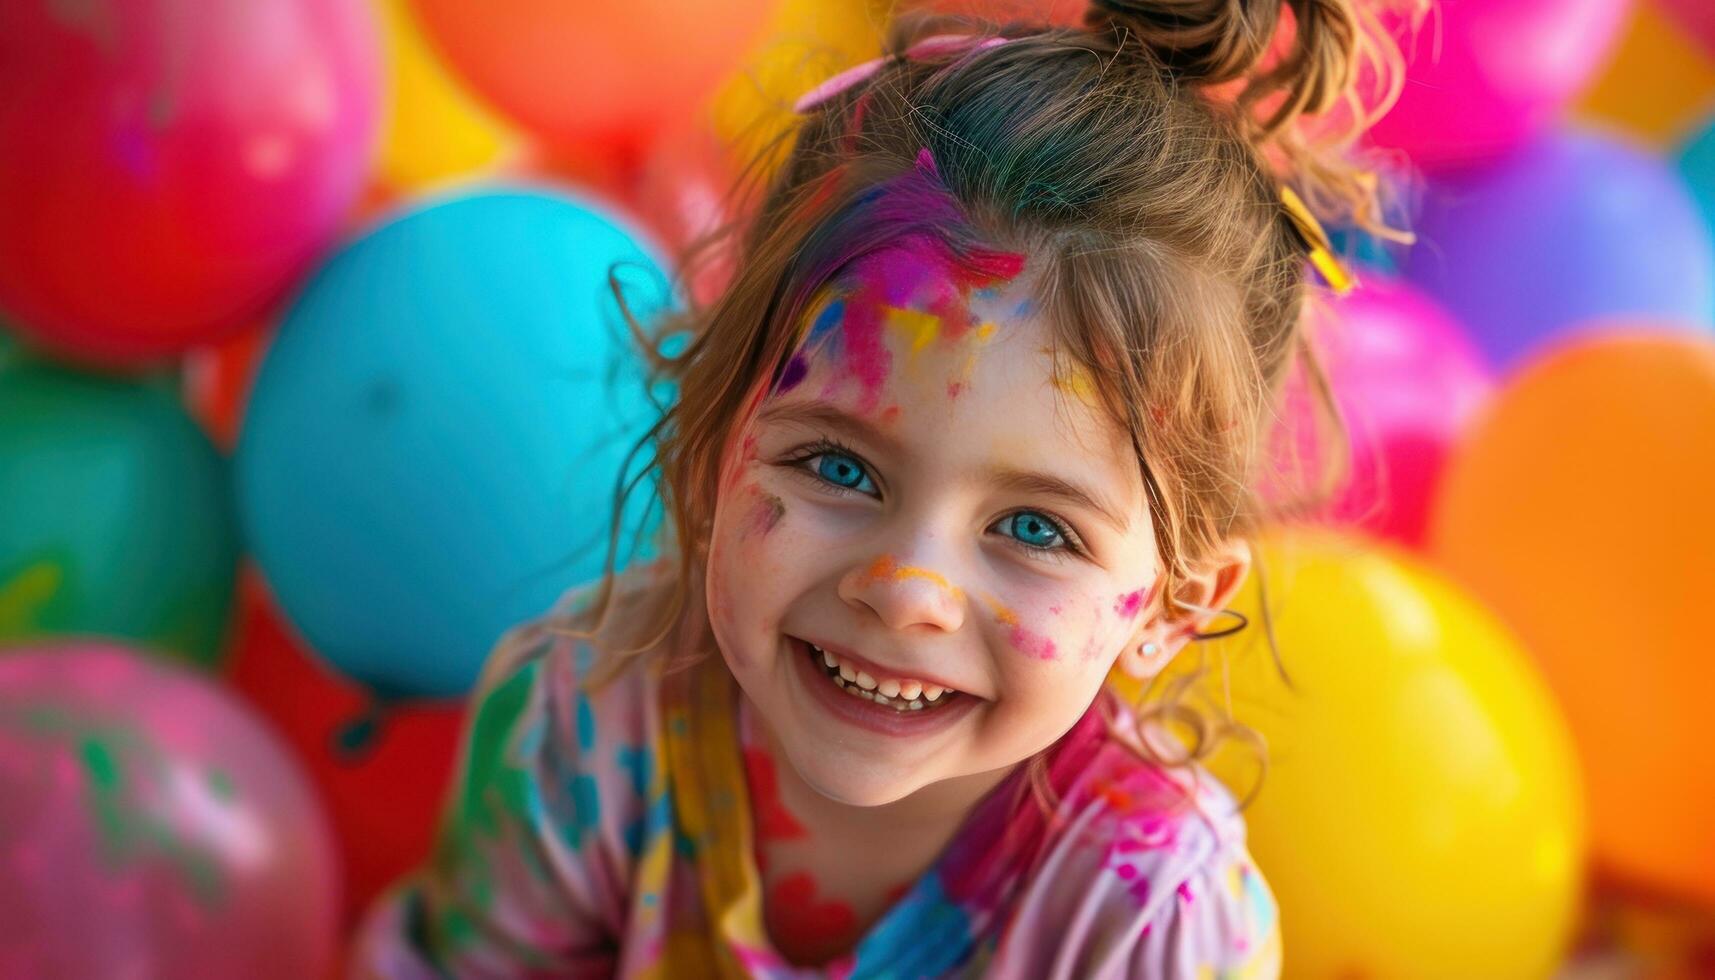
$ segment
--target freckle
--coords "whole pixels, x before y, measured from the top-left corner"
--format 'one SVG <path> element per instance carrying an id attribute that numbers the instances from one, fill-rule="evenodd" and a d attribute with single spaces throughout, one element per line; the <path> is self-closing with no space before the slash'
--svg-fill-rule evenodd
<path id="1" fill-rule="evenodd" d="M 1048 611 L 1053 615 L 1061 615 L 1062 611 L 1061 606 L 1057 604 L 1049 605 Z"/>
<path id="2" fill-rule="evenodd" d="M 900 413 L 900 406 L 894 405 L 883 410 L 879 417 L 880 423 L 884 426 L 890 426 L 896 422 Z"/>
<path id="3" fill-rule="evenodd" d="M 965 386 L 963 382 L 957 381 L 952 381 L 947 384 L 946 391 L 949 399 L 956 399 L 962 391 Z"/>

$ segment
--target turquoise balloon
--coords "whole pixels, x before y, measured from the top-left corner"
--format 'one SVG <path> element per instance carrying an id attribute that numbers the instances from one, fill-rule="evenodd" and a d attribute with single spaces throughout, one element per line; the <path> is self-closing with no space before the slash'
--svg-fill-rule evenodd
<path id="1" fill-rule="evenodd" d="M 1709 125 L 1696 135 L 1682 148 L 1679 158 L 1679 168 L 1691 190 L 1713 241 L 1715 241 L 1715 120 L 1711 120 Z M 1715 318 L 1715 309 L 1710 314 Z"/>
<path id="2" fill-rule="evenodd" d="M 613 518 L 613 493 L 627 455 L 659 415 L 647 396 L 642 364 L 607 283 L 610 266 L 622 278 L 632 313 L 646 323 L 672 303 L 666 278 L 635 232 L 591 202 L 538 189 L 492 188 L 431 200 L 377 227 L 341 251 L 309 283 L 283 322 L 258 374 L 239 442 L 236 465 L 241 515 L 254 553 L 287 616 L 322 657 L 384 697 L 451 696 L 468 691 L 493 644 L 508 627 L 544 611 L 567 589 L 601 573 Z M 622 562 L 633 533 L 652 534 L 660 520 L 652 486 L 644 484 L 623 514 Z"/>
<path id="3" fill-rule="evenodd" d="M 16 360 L 0 374 L 0 644 L 69 633 L 128 638 L 169 657 L 211 667 L 219 660 L 230 615 L 240 546 L 226 462 L 160 379 L 138 382 L 82 375 L 32 360 Z"/>

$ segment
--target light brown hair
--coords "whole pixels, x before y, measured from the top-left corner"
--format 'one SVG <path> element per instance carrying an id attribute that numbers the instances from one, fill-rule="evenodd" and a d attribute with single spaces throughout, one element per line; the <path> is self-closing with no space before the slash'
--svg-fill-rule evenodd
<path id="1" fill-rule="evenodd" d="M 666 559 L 637 588 L 614 589 L 620 530 L 609 541 L 607 577 L 569 632 L 603 638 L 598 685 L 665 641 L 683 657 L 706 657 L 714 642 L 698 624 L 695 563 L 711 526 L 723 455 L 797 343 L 812 295 L 846 263 L 898 232 L 889 222 L 915 220 L 959 257 L 1004 248 L 1029 254 L 1041 307 L 1058 330 L 1056 359 L 1093 377 L 1100 404 L 1132 438 L 1164 566 L 1160 613 L 1173 620 L 1186 616 L 1174 589 L 1223 539 L 1247 535 L 1322 498 L 1339 473 L 1343 452 L 1294 500 L 1266 505 L 1256 490 L 1280 385 L 1296 359 L 1313 385 L 1327 432 L 1344 441 L 1327 383 L 1304 332 L 1307 246 L 1283 207 L 1279 187 L 1290 183 L 1323 214 L 1387 236 L 1381 187 L 1348 153 L 1356 138 L 1396 97 L 1401 76 L 1398 48 L 1371 11 L 1345 0 L 1098 0 L 1082 28 L 985 23 L 910 13 L 894 21 L 888 49 L 898 54 L 923 37 L 952 31 L 1006 37 L 1007 43 L 920 61 L 895 54 L 874 76 L 811 110 L 792 133 L 784 164 L 750 198 L 736 192 L 744 219 L 691 254 L 680 274 L 687 282 L 723 247 L 734 277 L 714 302 L 637 330 L 655 375 L 676 385 L 677 397 L 638 449 L 652 455 L 670 538 Z M 1186 703 L 1196 676 L 1183 676 L 1147 696 L 1138 716 L 1194 729 L 1185 757 L 1151 760 L 1170 767 L 1204 760 L 1228 734 L 1261 742 L 1227 712 L 1208 718 Z M 928 149 L 948 205 L 942 216 L 879 215 L 874 192 L 909 172 Z M 1285 8 L 1295 21 L 1289 46 L 1275 41 Z M 689 342 L 669 356 L 660 341 L 675 333 Z M 623 485 L 615 511 L 643 482 Z"/>

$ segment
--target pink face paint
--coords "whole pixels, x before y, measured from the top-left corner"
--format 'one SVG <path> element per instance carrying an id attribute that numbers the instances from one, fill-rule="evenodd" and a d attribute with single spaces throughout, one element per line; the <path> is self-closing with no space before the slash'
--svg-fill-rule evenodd
<path id="1" fill-rule="evenodd" d="M 1014 648 L 1027 655 L 1040 660 L 1053 660 L 1058 655 L 1053 640 L 1021 625 L 1016 614 L 1001 603 L 991 598 L 986 601 L 997 619 L 1002 625 L 1010 627 L 1009 642 Z"/>
<path id="2" fill-rule="evenodd" d="M 1114 609 L 1117 614 L 1128 619 L 1133 618 L 1143 609 L 1151 603 L 1160 584 L 1160 578 L 1146 590 L 1138 590 L 1121 595 L 1115 602 Z"/>

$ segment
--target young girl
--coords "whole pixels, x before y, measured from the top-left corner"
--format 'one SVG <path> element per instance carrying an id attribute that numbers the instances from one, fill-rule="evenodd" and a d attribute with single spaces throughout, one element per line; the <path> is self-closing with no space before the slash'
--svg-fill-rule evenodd
<path id="1" fill-rule="evenodd" d="M 679 393 L 651 440 L 676 538 L 670 558 L 569 596 L 546 617 L 508 633 L 480 683 L 459 782 L 434 859 L 375 909 L 355 947 L 361 976 L 1274 977 L 1281 957 L 1276 905 L 1248 853 L 1235 799 L 1200 767 L 1218 731 L 1171 696 L 1130 706 L 1107 683 L 1111 671 L 1150 680 L 1190 641 L 1231 632 L 1244 618 L 1222 609 L 1250 570 L 1246 538 L 1265 517 L 1249 486 L 1274 394 L 1302 339 L 1306 259 L 1340 278 L 1313 219 L 1281 182 L 1286 174 L 1370 224 L 1374 187 L 1299 136 L 1294 117 L 1348 103 L 1351 77 L 1389 78 L 1397 57 L 1351 0 L 1291 0 L 1291 41 L 1276 45 L 1278 0 L 1099 0 L 1080 29 L 903 20 L 890 57 L 840 75 L 800 101 L 803 123 L 742 242 L 736 278 L 712 309 L 692 315 L 690 346 L 661 365 Z M 1194 728 L 1191 750 L 1163 725 Z"/>

